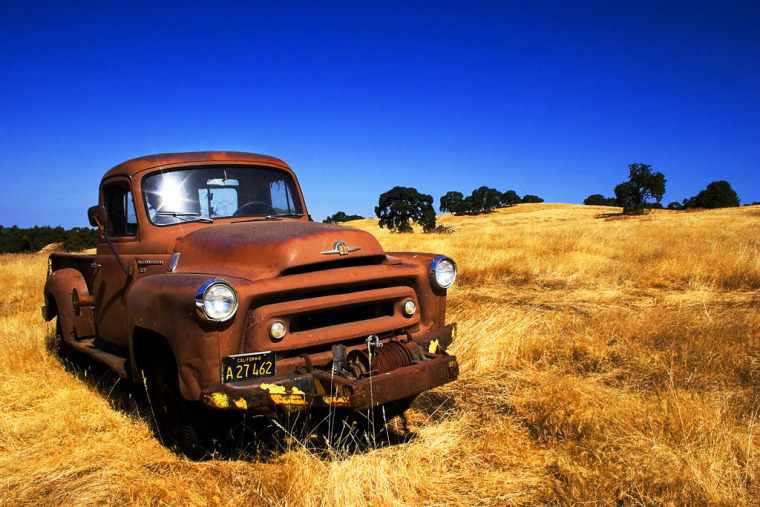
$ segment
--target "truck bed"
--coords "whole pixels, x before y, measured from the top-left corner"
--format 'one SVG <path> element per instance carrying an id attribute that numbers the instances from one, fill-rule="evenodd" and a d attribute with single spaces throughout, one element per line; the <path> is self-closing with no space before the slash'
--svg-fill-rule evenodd
<path id="1" fill-rule="evenodd" d="M 76 269 L 82 273 L 89 289 L 91 289 L 95 271 L 92 265 L 94 261 L 94 255 L 54 253 L 49 256 L 49 271 L 51 272 L 67 268 Z"/>

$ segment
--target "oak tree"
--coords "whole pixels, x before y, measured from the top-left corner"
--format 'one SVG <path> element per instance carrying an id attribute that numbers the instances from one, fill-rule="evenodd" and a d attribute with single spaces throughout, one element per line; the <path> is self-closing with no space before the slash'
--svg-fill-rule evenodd
<path id="1" fill-rule="evenodd" d="M 629 180 L 620 184 L 615 187 L 615 193 L 618 204 L 624 208 L 624 213 L 630 214 L 641 213 L 646 207 L 647 199 L 655 199 L 659 204 L 664 194 L 666 180 L 661 172 L 657 172 L 653 173 L 650 164 L 629 164 Z"/>
<path id="2" fill-rule="evenodd" d="M 454 191 L 450 191 L 440 198 L 440 203 L 439 208 L 441 212 L 458 213 L 464 211 L 463 206 L 464 197 L 461 192 Z"/>
<path id="3" fill-rule="evenodd" d="M 424 232 L 429 232 L 435 229 L 436 217 L 433 205 L 433 196 L 419 193 L 415 188 L 397 186 L 379 196 L 378 206 L 374 208 L 376 215 L 379 219 L 379 227 L 386 227 L 390 230 L 404 233 L 413 231 L 410 221 L 416 222 L 422 226 Z"/>
<path id="4" fill-rule="evenodd" d="M 695 207 L 708 209 L 730 207 L 736 207 L 740 205 L 740 201 L 736 193 L 727 181 L 722 180 L 709 183 L 706 189 L 699 192 L 694 199 L 694 203 Z"/>

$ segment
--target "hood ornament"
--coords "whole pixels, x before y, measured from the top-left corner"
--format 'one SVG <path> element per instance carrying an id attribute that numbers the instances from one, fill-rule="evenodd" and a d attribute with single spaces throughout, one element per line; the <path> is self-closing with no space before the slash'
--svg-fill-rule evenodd
<path id="1" fill-rule="evenodd" d="M 336 241 L 333 246 L 333 250 L 330 250 L 321 252 L 322 255 L 333 254 L 337 254 L 343 256 L 347 255 L 352 252 L 357 251 L 361 249 L 360 247 L 349 247 L 345 242 L 341 241 Z"/>

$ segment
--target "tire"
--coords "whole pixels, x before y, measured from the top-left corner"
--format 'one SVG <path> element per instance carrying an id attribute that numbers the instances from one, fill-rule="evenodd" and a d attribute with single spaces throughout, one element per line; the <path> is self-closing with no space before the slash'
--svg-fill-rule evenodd
<path id="1" fill-rule="evenodd" d="M 62 329 L 61 318 L 56 316 L 55 336 L 53 346 L 53 348 L 57 356 L 64 362 L 70 359 L 72 351 L 71 345 L 64 340 Z"/>
<path id="2" fill-rule="evenodd" d="M 146 378 L 147 392 L 158 435 L 164 445 L 177 454 L 183 454 L 189 458 L 196 461 L 204 459 L 208 454 L 207 450 L 202 443 L 199 410 L 183 398 L 179 390 L 177 372 L 169 360 L 161 361 L 157 360 L 151 363 Z"/>

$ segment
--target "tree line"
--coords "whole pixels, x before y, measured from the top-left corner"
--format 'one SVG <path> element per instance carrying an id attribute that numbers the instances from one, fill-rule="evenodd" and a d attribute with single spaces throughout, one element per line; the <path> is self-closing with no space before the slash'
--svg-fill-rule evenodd
<path id="1" fill-rule="evenodd" d="M 629 178 L 614 188 L 615 197 L 605 197 L 601 194 L 593 194 L 584 200 L 583 204 L 588 205 L 615 206 L 623 208 L 623 212 L 627 214 L 636 214 L 652 208 L 664 208 L 661 201 L 665 193 L 665 185 L 667 181 L 661 172 L 653 172 L 651 165 L 638 163 L 629 165 Z M 709 209 L 740 206 L 740 201 L 736 193 L 727 181 L 722 180 L 712 182 L 695 196 L 685 199 L 682 203 L 672 202 L 668 204 L 667 209 L 679 210 L 697 208 Z"/>
<path id="2" fill-rule="evenodd" d="M 702 208 L 709 209 L 729 207 L 736 207 L 740 205 L 740 200 L 735 192 L 727 181 L 722 180 L 712 182 L 695 196 L 683 200 L 682 203 L 672 202 L 667 205 L 668 209 L 679 209 Z"/>
<path id="3" fill-rule="evenodd" d="M 507 207 L 522 203 L 540 203 L 545 201 L 541 198 L 530 194 L 526 195 L 521 198 L 514 190 L 508 190 L 503 193 L 495 189 L 484 186 L 482 186 L 472 191 L 471 195 L 465 197 L 461 192 L 455 191 L 450 191 L 440 198 L 439 205 L 440 211 L 458 214 L 478 214 L 491 211 L 497 208 Z"/>
<path id="4" fill-rule="evenodd" d="M 338 223 L 355 220 L 363 219 L 364 217 L 357 215 L 349 215 L 342 211 L 338 211 L 333 215 L 327 217 L 322 223 Z"/>
<path id="5" fill-rule="evenodd" d="M 379 226 L 398 232 L 413 232 L 411 222 L 415 222 L 422 226 L 424 233 L 436 231 L 436 214 L 433 206 L 434 200 L 431 195 L 419 193 L 415 188 L 398 186 L 380 195 L 378 205 L 375 209 L 375 213 L 379 220 Z M 540 197 L 533 195 L 527 195 L 521 198 L 512 190 L 502 193 L 492 188 L 482 186 L 472 191 L 472 195 L 465 197 L 461 192 L 450 191 L 439 199 L 439 211 L 460 214 L 475 214 L 486 213 L 498 208 L 510 206 L 520 203 L 539 203 L 544 201 Z"/>
<path id="6" fill-rule="evenodd" d="M 20 228 L 16 226 L 8 227 L 0 226 L 0 254 L 9 253 L 30 253 L 37 252 L 46 246 L 53 243 L 62 243 L 64 251 L 79 251 L 96 247 L 99 237 L 98 229 L 76 227 L 68 230 L 60 226 L 52 228 L 48 226 L 27 228 Z"/>
<path id="7" fill-rule="evenodd" d="M 614 197 L 606 197 L 601 194 L 591 194 L 582 204 L 591 205 L 622 207 L 625 214 L 638 214 L 654 208 L 664 209 L 661 201 L 665 193 L 666 177 L 660 172 L 655 172 L 649 164 L 636 163 L 628 166 L 628 179 L 614 187 Z M 436 219 L 433 196 L 419 192 L 414 188 L 397 186 L 380 195 L 375 213 L 379 220 L 379 226 L 398 232 L 413 232 L 411 222 L 415 222 L 422 226 L 424 233 L 436 230 Z M 466 197 L 459 191 L 450 191 L 440 198 L 439 211 L 457 214 L 473 214 L 486 213 L 498 208 L 511 206 L 521 203 L 539 203 L 544 201 L 540 197 L 529 194 L 521 197 L 513 190 L 502 192 L 482 185 Z M 739 206 L 740 200 L 728 181 L 713 181 L 695 196 L 679 202 L 671 202 L 666 208 L 678 210 L 694 208 L 717 208 Z M 335 223 L 363 218 L 340 211 L 324 220 Z"/>
<path id="8" fill-rule="evenodd" d="M 415 188 L 397 186 L 381 195 L 375 211 L 383 227 L 400 232 L 412 232 L 409 220 L 418 222 L 425 230 L 425 224 L 429 224 L 428 229 L 435 228 L 435 214 L 433 206 L 434 200 L 432 196 L 418 192 Z M 508 190 L 503 193 L 495 189 L 482 185 L 466 197 L 459 191 L 449 191 L 439 199 L 439 211 L 447 213 L 475 215 L 489 212 L 497 208 L 507 207 L 522 203 L 542 203 L 543 199 L 535 195 L 527 194 L 521 198 L 514 190 Z M 329 216 L 322 222 L 327 223 L 338 223 L 365 218 L 358 215 L 349 215 L 342 211 Z"/>

